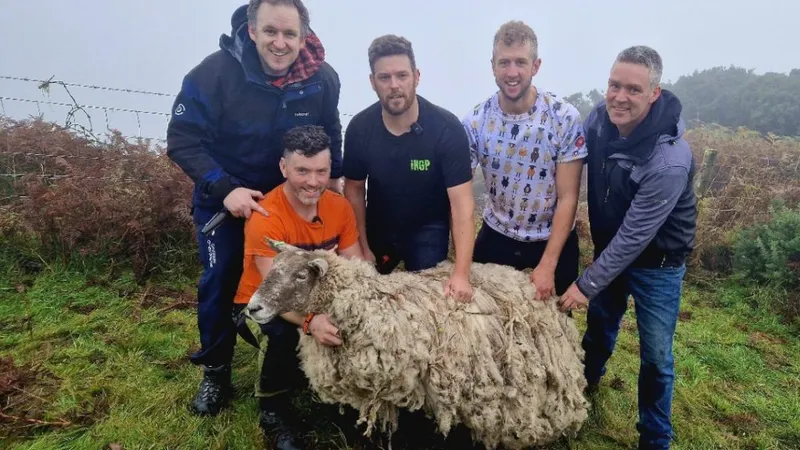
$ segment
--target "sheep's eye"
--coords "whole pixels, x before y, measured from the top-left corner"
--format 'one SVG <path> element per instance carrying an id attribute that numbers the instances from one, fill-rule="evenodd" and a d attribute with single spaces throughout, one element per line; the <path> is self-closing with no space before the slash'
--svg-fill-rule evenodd
<path id="1" fill-rule="evenodd" d="M 297 279 L 300 280 L 304 280 L 308 278 L 308 272 L 304 270 L 305 271 L 298 272 L 296 276 Z"/>

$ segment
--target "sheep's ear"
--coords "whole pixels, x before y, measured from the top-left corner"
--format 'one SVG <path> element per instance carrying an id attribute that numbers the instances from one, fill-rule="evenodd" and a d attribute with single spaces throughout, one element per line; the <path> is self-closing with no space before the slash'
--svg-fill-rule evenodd
<path id="1" fill-rule="evenodd" d="M 319 277 L 321 277 L 325 275 L 328 269 L 328 262 L 323 258 L 314 258 L 308 262 L 309 269 L 316 271 Z"/>
<path id="2" fill-rule="evenodd" d="M 298 248 L 284 242 L 276 240 L 271 239 L 267 237 L 264 239 L 268 246 L 273 250 L 279 253 L 281 252 L 295 250 L 299 250 Z"/>

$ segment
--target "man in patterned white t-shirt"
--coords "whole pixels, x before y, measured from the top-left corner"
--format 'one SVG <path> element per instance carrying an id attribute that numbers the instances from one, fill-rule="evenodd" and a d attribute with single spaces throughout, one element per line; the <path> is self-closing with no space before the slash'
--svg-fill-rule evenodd
<path id="1" fill-rule="evenodd" d="M 512 266 L 518 269 L 533 268 L 531 279 L 536 287 L 536 299 L 544 300 L 554 294 L 561 295 L 578 276 L 579 249 L 575 221 L 583 162 L 587 154 L 580 115 L 575 107 L 551 93 L 540 91 L 531 83 L 540 66 L 536 34 L 528 25 L 516 20 L 503 24 L 495 35 L 492 65 L 499 91 L 465 115 L 462 122 L 470 139 L 473 171 L 480 164 L 489 200 L 484 207 L 483 224 L 475 243 L 473 261 L 490 262 Z"/>

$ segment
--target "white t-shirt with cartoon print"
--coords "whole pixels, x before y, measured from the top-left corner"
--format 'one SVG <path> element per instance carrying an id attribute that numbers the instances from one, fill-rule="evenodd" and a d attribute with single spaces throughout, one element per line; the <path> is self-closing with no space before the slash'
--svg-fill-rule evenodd
<path id="1" fill-rule="evenodd" d="M 472 170 L 481 165 L 488 199 L 484 208 L 483 217 L 486 224 L 499 233 L 520 241 L 540 241 L 549 239 L 556 204 L 555 175 L 557 164 L 585 158 L 587 154 L 580 115 L 575 107 L 551 93 L 538 91 L 535 105 L 526 114 L 514 115 L 504 113 L 499 107 L 499 92 L 475 107 L 462 121 L 469 137 L 472 159 Z"/>

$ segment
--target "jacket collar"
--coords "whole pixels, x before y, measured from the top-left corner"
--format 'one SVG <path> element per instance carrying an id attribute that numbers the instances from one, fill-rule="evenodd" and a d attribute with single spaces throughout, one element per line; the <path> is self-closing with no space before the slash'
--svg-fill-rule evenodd
<path id="1" fill-rule="evenodd" d="M 645 119 L 638 125 L 629 136 L 622 138 L 616 126 L 611 122 L 604 103 L 601 110 L 600 123 L 600 132 L 598 136 L 598 147 L 607 155 L 615 154 L 632 160 L 641 165 L 650 158 L 657 144 L 664 139 L 668 140 L 680 137 L 683 131 L 683 123 L 680 117 L 682 107 L 678 98 L 670 90 L 662 89 L 661 95 L 653 104 Z"/>

